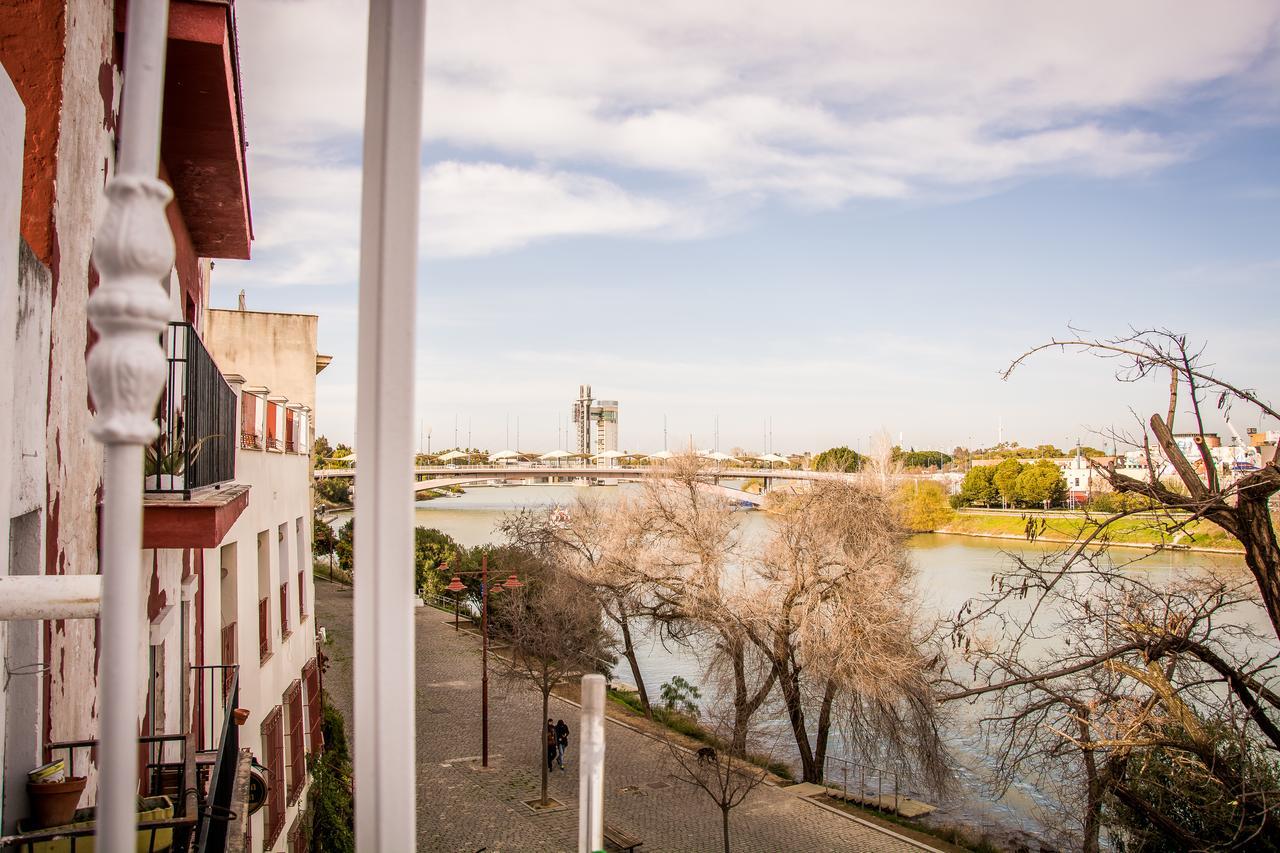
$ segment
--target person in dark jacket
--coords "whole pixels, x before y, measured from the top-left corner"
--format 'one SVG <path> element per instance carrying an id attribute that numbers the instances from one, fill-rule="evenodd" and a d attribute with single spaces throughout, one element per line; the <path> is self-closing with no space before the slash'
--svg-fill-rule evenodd
<path id="1" fill-rule="evenodd" d="M 569 728 L 562 718 L 555 724 L 555 730 L 557 742 L 557 762 L 562 771 L 564 768 L 563 758 L 569 742 Z"/>
<path id="2" fill-rule="evenodd" d="M 554 770 L 554 763 L 557 757 L 557 734 L 550 718 L 546 720 L 545 737 L 548 770 Z"/>

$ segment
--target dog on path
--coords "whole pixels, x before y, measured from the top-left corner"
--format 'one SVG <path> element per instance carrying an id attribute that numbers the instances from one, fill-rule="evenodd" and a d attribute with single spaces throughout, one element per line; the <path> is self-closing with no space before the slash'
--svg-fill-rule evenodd
<path id="1" fill-rule="evenodd" d="M 702 763 L 708 761 L 717 764 L 718 758 L 716 750 L 710 746 L 706 746 L 697 750 L 696 754 L 697 762 Z"/>

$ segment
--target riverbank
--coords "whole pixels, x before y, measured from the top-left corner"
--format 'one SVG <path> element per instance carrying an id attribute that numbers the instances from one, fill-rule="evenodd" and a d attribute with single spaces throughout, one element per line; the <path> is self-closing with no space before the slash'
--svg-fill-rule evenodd
<path id="1" fill-rule="evenodd" d="M 1028 541 L 1028 521 L 1034 521 L 1037 526 L 1036 541 L 1069 544 L 1079 541 L 1096 531 L 1106 516 L 1065 516 L 1057 512 L 1043 513 L 1028 510 L 1021 513 L 985 513 L 968 511 L 955 514 L 950 521 L 929 532 L 937 534 L 1024 541 Z M 1215 524 L 1205 521 L 1196 521 L 1174 534 L 1167 533 L 1161 520 L 1151 516 L 1131 516 L 1111 522 L 1103 534 L 1107 543 L 1120 547 L 1153 548 L 1223 554 L 1241 554 L 1242 550 L 1236 540 Z"/>

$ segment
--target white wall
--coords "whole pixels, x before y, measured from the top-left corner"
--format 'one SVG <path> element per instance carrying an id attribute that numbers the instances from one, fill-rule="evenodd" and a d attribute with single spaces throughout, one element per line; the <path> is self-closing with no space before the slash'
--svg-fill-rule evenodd
<path id="1" fill-rule="evenodd" d="M 20 215 L 25 124 L 25 109 L 7 73 L 0 67 L 0 365 L 5 365 L 0 370 L 0 577 L 9 575 L 11 473 L 19 456 L 14 445 L 12 426 L 15 418 L 13 386 L 18 298 L 18 264 L 20 236 Z M 8 661 L 8 627 L 0 621 L 0 660 Z M 0 745 L 6 744 L 7 700 L 0 703 Z M 4 799 L 0 797 L 0 824 L 8 829 Z M 10 776 L 7 765 L 3 782 L 8 783 Z"/>

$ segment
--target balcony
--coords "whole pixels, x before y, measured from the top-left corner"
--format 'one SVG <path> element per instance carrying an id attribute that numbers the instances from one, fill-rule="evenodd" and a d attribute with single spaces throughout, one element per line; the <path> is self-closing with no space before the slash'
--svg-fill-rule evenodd
<path id="1" fill-rule="evenodd" d="M 157 413 L 158 438 L 146 454 L 147 492 L 181 493 L 187 499 L 193 490 L 233 480 L 235 475 L 236 397 L 191 325 L 175 322 L 168 325 L 168 379 Z"/>
<path id="2" fill-rule="evenodd" d="M 238 668 L 234 666 L 192 667 L 198 685 L 211 684 L 211 697 L 221 693 L 221 701 L 200 713 L 200 731 L 192 734 L 155 735 L 138 738 L 139 753 L 146 755 L 142 785 L 147 797 L 140 798 L 136 850 L 152 852 L 185 851 L 189 853 L 222 853 L 227 847 L 230 823 L 247 814 L 246 803 L 237 800 L 234 784 L 242 757 L 239 747 L 239 732 L 233 713 L 238 706 Z M 93 851 L 97 808 L 77 809 L 71 824 L 28 830 L 20 820 L 18 833 L 0 839 L 0 850 L 33 853 L 40 851 Z M 97 739 L 48 743 L 45 752 L 46 760 L 64 759 L 70 776 L 84 776 L 87 763 L 97 752 Z M 202 751 L 197 744 L 209 743 L 213 748 Z M 236 831 L 244 832 L 242 822 Z"/>
<path id="3" fill-rule="evenodd" d="M 248 503 L 248 486 L 234 484 L 237 424 L 235 395 L 190 323 L 169 323 L 167 338 L 168 377 L 157 411 L 158 438 L 145 452 L 144 548 L 216 547 Z"/>

